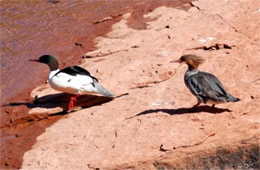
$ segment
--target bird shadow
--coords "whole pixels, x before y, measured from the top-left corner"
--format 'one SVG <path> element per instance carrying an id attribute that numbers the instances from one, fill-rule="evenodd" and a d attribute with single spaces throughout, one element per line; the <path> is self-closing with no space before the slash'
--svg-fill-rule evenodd
<path id="1" fill-rule="evenodd" d="M 159 112 L 163 112 L 168 114 L 171 115 L 183 114 L 196 113 L 205 112 L 209 113 L 216 114 L 224 112 L 232 112 L 231 110 L 224 108 L 211 107 L 206 105 L 204 106 L 198 106 L 194 108 L 184 108 L 186 107 L 175 109 L 154 109 L 146 110 L 137 114 L 137 115 L 127 118 L 128 119 L 129 119 L 140 116 L 144 115 L 151 114 Z"/>
<path id="2" fill-rule="evenodd" d="M 12 102 L 4 106 L 19 106 L 24 105 L 31 109 L 34 108 L 46 108 L 48 109 L 60 107 L 64 110 L 62 111 L 68 111 L 69 109 L 68 107 L 71 95 L 70 94 L 62 93 L 58 93 L 56 94 L 52 94 L 44 96 L 37 98 L 33 99 L 35 100 L 31 102 Z M 93 106 L 100 105 L 110 101 L 114 99 L 113 98 L 105 97 L 106 96 L 90 95 L 83 95 L 79 97 L 78 96 L 77 101 L 74 102 L 74 103 L 76 107 L 87 108 Z"/>

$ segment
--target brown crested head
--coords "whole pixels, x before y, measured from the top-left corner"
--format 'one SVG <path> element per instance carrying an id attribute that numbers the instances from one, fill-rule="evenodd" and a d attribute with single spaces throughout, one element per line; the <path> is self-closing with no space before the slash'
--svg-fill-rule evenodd
<path id="1" fill-rule="evenodd" d="M 204 59 L 198 56 L 191 54 L 188 54 L 181 56 L 182 57 L 178 60 L 181 62 L 185 62 L 189 67 L 189 69 L 194 70 L 192 69 L 197 69 L 198 67 L 198 65 L 202 64 L 204 61 Z"/>

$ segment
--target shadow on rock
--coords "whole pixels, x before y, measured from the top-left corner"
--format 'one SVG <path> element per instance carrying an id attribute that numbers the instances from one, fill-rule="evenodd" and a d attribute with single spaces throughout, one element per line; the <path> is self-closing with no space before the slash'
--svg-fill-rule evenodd
<path id="1" fill-rule="evenodd" d="M 70 94 L 62 93 L 57 93 L 59 94 L 54 94 L 48 95 L 38 98 L 36 98 L 34 102 L 14 102 L 7 105 L 10 106 L 17 106 L 24 105 L 28 107 L 29 108 L 37 108 L 35 107 L 44 108 L 54 108 L 59 107 L 63 108 L 63 111 L 67 111 L 68 109 L 69 101 L 71 96 Z M 107 102 L 111 101 L 114 98 L 103 97 L 105 96 L 87 95 L 83 95 L 79 97 L 78 97 L 76 103 L 75 101 L 75 106 L 79 106 L 83 108 L 85 108 L 93 106 L 100 105 Z"/>
<path id="2" fill-rule="evenodd" d="M 26 152 L 31 149 L 33 145 L 37 142 L 37 137 L 41 135 L 45 132 L 45 129 L 51 126 L 56 122 L 64 117 L 67 113 L 70 95 L 63 93 L 53 94 L 38 98 L 33 102 L 14 102 L 4 106 L 1 106 L 1 127 L 0 131 L 1 135 L 0 160 L 0 169 L 20 169 L 22 165 L 23 161 L 23 157 Z M 100 105 L 113 99 L 101 96 L 88 95 L 84 95 L 79 97 L 75 103 L 75 107 L 79 106 L 83 108 Z M 29 111 L 35 108 L 40 109 L 43 113 L 37 113 L 30 114 Z M 60 109 L 51 109 L 57 107 Z"/>
<path id="3" fill-rule="evenodd" d="M 143 115 L 156 113 L 158 112 L 162 112 L 166 113 L 170 115 L 182 114 L 193 113 L 205 112 L 209 113 L 216 114 L 224 112 L 230 112 L 232 111 L 228 109 L 213 107 L 215 108 L 206 105 L 204 106 L 199 106 L 195 108 L 187 108 L 171 109 L 156 109 L 146 110 L 142 112 L 137 114 L 137 115 L 127 118 L 127 119 L 131 119 L 131 118 Z"/>

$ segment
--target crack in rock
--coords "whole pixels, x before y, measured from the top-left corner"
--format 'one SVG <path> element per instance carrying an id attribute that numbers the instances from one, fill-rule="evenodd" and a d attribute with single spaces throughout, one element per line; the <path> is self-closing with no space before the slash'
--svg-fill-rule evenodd
<path id="1" fill-rule="evenodd" d="M 96 25 L 94 24 L 99 24 L 107 21 L 110 20 L 114 19 L 118 17 L 120 17 L 124 14 L 120 14 L 113 16 L 109 16 L 97 21 L 92 24 Z"/>
<path id="2" fill-rule="evenodd" d="M 129 89 L 131 89 L 144 88 L 149 87 L 154 84 L 158 84 L 170 79 L 174 74 L 171 73 L 167 78 L 160 80 L 149 81 L 141 83 L 134 84 L 137 86 L 135 86 Z"/>
<path id="3" fill-rule="evenodd" d="M 163 147 L 163 144 L 160 145 L 159 151 L 164 152 L 170 151 L 173 150 L 182 148 L 186 148 L 195 146 L 199 145 L 203 143 L 207 140 L 209 139 L 207 138 L 209 138 L 216 135 L 216 133 L 212 133 L 207 136 L 202 140 L 194 144 L 188 145 L 183 145 L 178 147 L 166 148 Z"/>
<path id="4" fill-rule="evenodd" d="M 224 19 L 221 15 L 217 14 L 217 16 L 231 28 L 236 32 L 238 32 L 239 33 L 237 29 Z"/>
<path id="5" fill-rule="evenodd" d="M 231 45 L 233 46 L 225 44 L 220 44 L 216 43 L 216 44 L 209 46 L 202 46 L 186 49 L 187 50 L 199 50 L 201 49 L 206 51 L 209 50 L 209 51 L 213 50 L 228 49 L 232 49 L 232 47 L 236 47 L 236 45 Z"/>
<path id="6" fill-rule="evenodd" d="M 244 34 L 238 31 L 235 26 L 233 26 L 220 15 L 218 14 L 215 16 L 217 16 L 231 28 L 236 32 L 241 35 L 245 37 L 251 41 L 251 42 L 255 44 L 256 41 L 251 39 L 251 38 Z"/>
<path id="7" fill-rule="evenodd" d="M 68 114 L 68 112 L 66 111 L 62 111 L 60 112 L 59 112 L 51 114 L 44 114 L 40 115 L 38 114 L 28 115 L 27 117 L 23 117 L 18 119 L 13 120 L 9 120 L 11 121 L 7 123 L 0 127 L 1 128 L 7 128 L 20 125 L 22 124 L 31 123 L 37 121 L 39 121 L 51 118 L 51 117 L 62 116 L 66 114 Z"/>
<path id="8" fill-rule="evenodd" d="M 200 6 L 195 5 L 194 2 L 190 2 L 191 7 L 195 7 L 196 8 L 200 11 L 203 11 L 198 7 Z"/>
<path id="9" fill-rule="evenodd" d="M 103 57 L 116 53 L 121 52 L 125 52 L 123 51 L 127 52 L 130 50 L 125 49 L 121 49 L 123 50 L 120 50 L 109 52 L 104 53 L 102 52 L 101 51 L 95 54 L 91 55 L 92 54 L 87 54 L 81 57 L 84 58 L 92 58 L 99 57 Z"/>

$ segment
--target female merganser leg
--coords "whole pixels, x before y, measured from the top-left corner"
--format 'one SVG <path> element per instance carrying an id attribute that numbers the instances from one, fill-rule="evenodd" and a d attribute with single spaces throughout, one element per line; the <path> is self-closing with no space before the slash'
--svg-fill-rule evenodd
<path id="1" fill-rule="evenodd" d="M 71 96 L 70 99 L 69 106 L 69 110 L 73 109 L 74 107 L 74 101 L 77 101 L 77 98 L 81 95 L 74 95 L 76 96 Z"/>
<path id="2" fill-rule="evenodd" d="M 192 108 L 194 108 L 200 105 L 201 103 L 198 99 L 198 103 L 193 106 Z"/>

